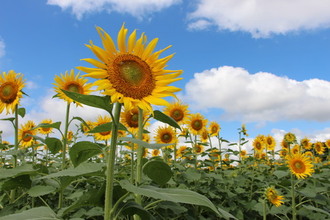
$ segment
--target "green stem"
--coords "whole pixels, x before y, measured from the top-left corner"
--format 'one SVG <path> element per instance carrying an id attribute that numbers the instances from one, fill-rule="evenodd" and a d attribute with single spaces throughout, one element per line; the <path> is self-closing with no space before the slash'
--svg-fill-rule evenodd
<path id="1" fill-rule="evenodd" d="M 67 138 L 69 123 L 70 104 L 70 102 L 67 102 L 66 114 L 65 123 L 63 142 L 62 155 L 62 170 L 65 169 L 66 165 L 66 152 L 67 142 Z"/>
<path id="2" fill-rule="evenodd" d="M 292 220 L 296 220 L 297 219 L 296 216 L 296 210 L 295 195 L 295 188 L 294 177 L 292 173 L 290 174 L 291 176 L 291 190 L 292 202 L 291 207 L 292 205 Z"/>
<path id="3" fill-rule="evenodd" d="M 106 155 L 107 160 L 106 181 L 105 203 L 104 218 L 105 220 L 109 220 L 111 215 L 111 211 L 113 206 L 113 187 L 114 177 L 115 159 L 117 143 L 118 132 L 118 128 L 120 116 L 121 108 L 122 105 L 119 103 L 115 103 L 114 106 L 114 120 L 112 124 L 112 133 L 110 145 L 110 149 L 106 152 L 107 156 Z"/>
<path id="4" fill-rule="evenodd" d="M 18 143 L 18 105 L 16 105 L 15 108 L 15 122 L 14 126 L 15 132 L 14 149 L 15 149 L 14 160 L 14 168 L 17 167 L 17 159 L 18 145 L 19 141 Z M 14 188 L 12 191 L 11 189 L 10 197 L 10 201 L 14 201 L 16 196 L 16 194 L 15 196 L 16 192 Z"/>
<path id="5" fill-rule="evenodd" d="M 219 157 L 220 161 L 220 170 L 222 170 L 222 151 L 221 153 L 222 149 L 222 148 L 221 144 L 222 146 L 221 140 L 218 132 L 217 136 L 218 142 L 219 147 L 218 145 L 219 149 L 219 155 L 220 159 Z"/>
<path id="6" fill-rule="evenodd" d="M 267 216 L 266 205 L 266 201 L 264 198 L 263 203 L 263 220 L 267 220 Z"/>

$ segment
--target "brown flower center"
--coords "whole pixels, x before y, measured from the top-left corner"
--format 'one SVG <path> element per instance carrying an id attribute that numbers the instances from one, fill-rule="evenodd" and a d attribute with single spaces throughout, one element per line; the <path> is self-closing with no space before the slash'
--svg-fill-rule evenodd
<path id="1" fill-rule="evenodd" d="M 17 97 L 18 89 L 16 85 L 10 82 L 6 82 L 0 86 L 0 100 L 4 103 L 9 104 L 13 102 L 16 98 Z"/>
<path id="2" fill-rule="evenodd" d="M 295 172 L 299 173 L 303 173 L 305 170 L 305 164 L 301 161 L 295 161 L 293 165 L 294 165 L 294 168 Z"/>
<path id="3" fill-rule="evenodd" d="M 144 61 L 137 56 L 130 54 L 123 54 L 116 57 L 108 69 L 108 79 L 116 90 L 118 92 L 122 94 L 126 97 L 130 97 L 134 99 L 142 99 L 152 94 L 155 87 L 155 81 L 151 70 L 149 65 Z"/>
<path id="4" fill-rule="evenodd" d="M 198 119 L 196 120 L 194 120 L 191 125 L 192 125 L 192 128 L 197 131 L 201 130 L 203 126 L 203 124 L 202 120 Z"/>
<path id="5" fill-rule="evenodd" d="M 29 142 L 33 137 L 29 135 L 31 135 L 33 134 L 29 131 L 24 131 L 22 135 L 23 138 L 21 139 L 25 142 Z"/>
<path id="6" fill-rule="evenodd" d="M 176 109 L 172 111 L 170 116 L 177 122 L 181 121 L 183 119 L 184 115 L 183 111 L 179 109 Z"/>
<path id="7" fill-rule="evenodd" d="M 164 143 L 170 143 L 172 140 L 172 135 L 170 133 L 166 133 L 161 136 L 161 141 Z"/>
<path id="8" fill-rule="evenodd" d="M 75 82 L 72 82 L 70 83 L 65 86 L 65 90 L 69 90 L 67 91 L 78 93 L 83 94 L 83 88 L 82 86 Z"/>

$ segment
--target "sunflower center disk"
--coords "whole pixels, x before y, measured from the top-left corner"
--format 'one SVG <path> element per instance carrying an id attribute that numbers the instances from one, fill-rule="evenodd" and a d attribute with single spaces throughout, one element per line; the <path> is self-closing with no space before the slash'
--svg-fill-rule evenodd
<path id="1" fill-rule="evenodd" d="M 194 130 L 198 130 L 202 129 L 203 124 L 201 120 L 195 120 L 192 125 L 192 126 Z"/>
<path id="2" fill-rule="evenodd" d="M 296 162 L 294 165 L 297 170 L 302 170 L 304 168 L 304 164 L 300 162 Z"/>
<path id="3" fill-rule="evenodd" d="M 17 95 L 17 90 L 16 86 L 13 85 L 9 83 L 4 83 L 4 84 L 0 86 L 0 98 L 2 102 L 7 103 L 11 103 L 16 99 Z"/>
<path id="4" fill-rule="evenodd" d="M 144 61 L 138 57 L 134 55 L 130 54 L 124 54 L 118 56 L 113 62 L 112 69 L 111 71 L 111 67 L 108 72 L 110 81 L 115 89 L 126 97 L 130 97 L 136 99 L 142 99 L 152 94 L 155 87 L 155 82 L 150 66 Z"/>
<path id="5" fill-rule="evenodd" d="M 162 141 L 166 143 L 167 143 L 171 142 L 172 138 L 173 137 L 169 134 L 164 134 L 162 137 Z"/>
<path id="6" fill-rule="evenodd" d="M 78 85 L 74 83 L 71 83 L 73 84 L 69 84 L 67 87 L 67 90 L 71 92 L 79 93 L 83 93 L 81 91 L 81 87 Z"/>
<path id="7" fill-rule="evenodd" d="M 182 111 L 177 109 L 178 110 L 175 110 L 173 111 L 171 117 L 172 115 L 172 117 L 175 121 L 179 121 L 183 119 L 183 112 Z"/>

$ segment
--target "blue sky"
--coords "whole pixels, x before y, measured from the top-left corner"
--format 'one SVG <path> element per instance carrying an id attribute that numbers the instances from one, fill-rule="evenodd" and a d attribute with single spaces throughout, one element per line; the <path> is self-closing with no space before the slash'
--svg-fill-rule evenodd
<path id="1" fill-rule="evenodd" d="M 279 138 L 286 132 L 294 132 L 300 137 L 307 136 L 314 139 L 324 140 L 330 138 L 330 17 L 330 0 L 282 0 L 267 2 L 260 0 L 138 0 L 4 0 L 0 1 L 0 72 L 12 70 L 23 74 L 28 86 L 24 90 L 30 97 L 24 97 L 21 103 L 29 112 L 24 120 L 32 119 L 37 122 L 50 116 L 54 120 L 64 120 L 64 101 L 50 98 L 54 95 L 52 87 L 54 76 L 86 63 L 79 59 L 95 57 L 85 45 L 91 40 L 97 45 L 101 45 L 95 27 L 100 26 L 115 38 L 123 22 L 130 32 L 137 28 L 139 34 L 145 32 L 149 40 L 157 37 L 160 39 L 156 49 L 161 49 L 169 45 L 173 46 L 162 55 L 177 53 L 169 63 L 168 69 L 182 69 L 184 79 L 174 84 L 183 90 L 177 95 L 189 105 L 192 113 L 201 112 L 209 121 L 218 121 L 221 125 L 223 138 L 234 140 L 242 123 L 246 123 L 248 131 L 251 137 L 261 134 L 271 134 Z M 76 109 L 71 114 L 80 114 L 89 119 L 96 118 L 95 114 L 101 112 Z M 0 130 L 4 130 L 4 136 L 9 137 L 11 132 L 9 122 L 0 122 Z M 8 117 L 2 113 L 1 118 Z"/>

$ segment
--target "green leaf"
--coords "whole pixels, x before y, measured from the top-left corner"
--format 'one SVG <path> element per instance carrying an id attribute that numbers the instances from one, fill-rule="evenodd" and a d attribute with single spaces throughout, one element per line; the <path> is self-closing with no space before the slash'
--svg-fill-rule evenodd
<path id="1" fill-rule="evenodd" d="M 16 119 L 13 117 L 9 118 L 0 119 L 1 120 L 7 120 L 12 122 Z"/>
<path id="2" fill-rule="evenodd" d="M 315 211 L 321 213 L 325 214 L 329 216 L 330 216 L 330 213 L 322 209 L 309 205 L 302 205 L 303 207 L 309 210 Z"/>
<path id="3" fill-rule="evenodd" d="M 26 112 L 25 108 L 18 108 L 17 112 L 19 116 L 20 115 L 23 119 L 24 117 L 26 113 Z"/>
<path id="4" fill-rule="evenodd" d="M 174 119 L 158 110 L 154 110 L 153 115 L 154 119 L 155 119 L 162 122 L 167 124 L 175 128 L 179 128 L 177 129 L 181 130 L 181 128 Z"/>
<path id="5" fill-rule="evenodd" d="M 32 165 L 30 164 L 24 164 L 26 165 L 19 166 L 15 168 L 9 169 L 1 169 L 1 172 L 0 179 L 11 178 L 18 176 L 27 174 L 31 174 L 36 173 L 36 170 L 34 170 Z"/>
<path id="6" fill-rule="evenodd" d="M 56 173 L 53 173 L 49 175 L 40 178 L 40 179 L 51 178 L 67 176 L 77 176 L 90 174 L 95 173 L 101 171 L 104 165 L 105 164 L 97 163 L 83 163 L 78 166 L 74 168 L 69 168 L 65 170 L 60 171 Z"/>
<path id="7" fill-rule="evenodd" d="M 276 170 L 276 172 L 275 170 L 273 174 L 279 179 L 280 179 L 288 175 L 289 173 L 285 171 L 280 170 Z"/>
<path id="8" fill-rule="evenodd" d="M 119 139 L 118 137 L 118 141 L 125 141 L 134 143 L 139 145 L 140 146 L 147 148 L 154 149 L 160 149 L 160 148 L 173 145 L 174 144 L 150 144 L 146 142 L 135 138 L 127 137 L 120 137 Z"/>
<path id="9" fill-rule="evenodd" d="M 36 207 L 38 208 L 33 208 L 22 212 L 20 213 L 9 215 L 1 217 L 1 220 L 34 220 L 38 219 L 43 220 L 58 220 L 61 218 L 57 218 L 55 213 L 49 208 L 47 207 Z"/>
<path id="10" fill-rule="evenodd" d="M 98 144 L 87 141 L 82 141 L 75 144 L 70 148 L 69 152 L 70 158 L 74 166 L 75 167 L 76 167 L 83 162 L 89 159 L 89 158 L 99 154 L 102 153 L 102 149 Z"/>
<path id="11" fill-rule="evenodd" d="M 89 131 L 87 132 L 90 133 L 96 133 L 107 132 L 112 130 L 112 126 L 113 122 L 107 122 L 109 123 L 105 123 L 95 127 Z M 119 123 L 118 129 L 121 130 L 127 131 L 127 129 L 123 124 Z"/>
<path id="12" fill-rule="evenodd" d="M 192 191 L 184 189 L 172 188 L 159 188 L 151 186 L 144 186 L 138 187 L 133 185 L 127 180 L 121 180 L 120 185 L 125 189 L 130 192 L 152 198 L 181 203 L 203 206 L 210 209 L 220 216 L 225 217 L 227 220 L 230 217 L 236 219 L 236 218 L 226 211 L 216 207 L 208 198 L 202 195 Z M 221 213 L 218 211 L 221 210 Z"/>
<path id="13" fill-rule="evenodd" d="M 132 201 L 128 201 L 130 202 L 125 203 L 125 205 L 121 208 L 122 212 L 123 215 L 128 216 L 132 216 L 136 214 L 136 215 L 140 216 L 141 219 L 146 220 L 151 220 L 156 219 L 153 216 L 140 205 Z"/>
<path id="14" fill-rule="evenodd" d="M 1 189 L 4 190 L 10 190 L 15 189 L 19 187 L 24 188 L 30 188 L 32 183 L 32 182 L 29 175 L 21 175 L 7 180 L 1 185 Z"/>
<path id="15" fill-rule="evenodd" d="M 40 128 L 38 127 L 45 128 L 54 128 L 58 130 L 60 130 L 60 128 L 61 122 L 56 122 L 54 123 L 50 123 L 52 124 L 46 123 L 42 123 L 32 129 Z"/>
<path id="16" fill-rule="evenodd" d="M 64 90 L 61 91 L 70 98 L 77 102 L 93 107 L 103 109 L 112 114 L 112 112 L 113 104 L 111 104 L 111 101 L 109 96 L 103 96 L 89 95 L 85 95 L 77 93 Z"/>
<path id="17" fill-rule="evenodd" d="M 168 164 L 167 164 L 160 160 L 153 160 L 146 163 L 143 168 L 143 172 L 151 179 L 155 182 L 160 185 L 163 185 L 169 181 L 173 175 L 171 169 Z"/>
<path id="18" fill-rule="evenodd" d="M 56 154 L 57 153 L 61 150 L 63 146 L 61 140 L 60 140 L 56 138 L 50 137 L 46 137 L 45 142 L 45 143 L 52 154 Z"/>
<path id="19" fill-rule="evenodd" d="M 36 197 L 45 195 L 56 191 L 56 188 L 51 186 L 42 185 L 38 185 L 33 187 L 28 190 L 28 194 L 32 197 Z"/>

